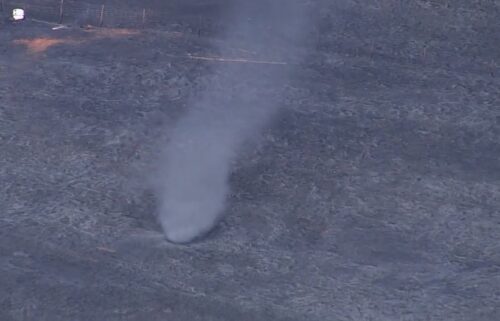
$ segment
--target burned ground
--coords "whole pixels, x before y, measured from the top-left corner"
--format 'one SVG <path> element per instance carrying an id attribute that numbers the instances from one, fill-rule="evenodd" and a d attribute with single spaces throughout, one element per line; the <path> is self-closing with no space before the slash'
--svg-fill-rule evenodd
<path id="1" fill-rule="evenodd" d="M 189 98 L 206 85 L 215 64 L 229 62 L 198 60 L 187 54 L 214 58 L 216 34 L 203 35 L 192 30 L 164 29 L 69 29 L 53 31 L 50 25 L 30 21 L 17 25 L 0 25 L 0 320 L 464 320 L 493 321 L 500 315 L 500 111 L 498 104 L 500 96 L 498 24 L 499 8 L 495 1 L 456 1 L 447 6 L 430 1 L 378 1 L 370 8 L 351 1 L 336 1 L 321 11 L 303 58 L 281 101 L 283 108 L 272 124 L 240 157 L 231 176 L 232 195 L 223 220 L 206 239 L 184 247 L 166 243 L 154 218 L 156 204 L 146 183 L 160 148 L 168 138 L 168 128 L 189 109 Z M 248 59 L 274 59 L 246 51 L 243 43 L 231 56 Z"/>

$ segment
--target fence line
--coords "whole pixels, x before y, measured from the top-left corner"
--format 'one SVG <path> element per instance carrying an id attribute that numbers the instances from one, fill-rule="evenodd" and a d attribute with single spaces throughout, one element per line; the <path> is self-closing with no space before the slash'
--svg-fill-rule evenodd
<path id="1" fill-rule="evenodd" d="M 216 28 L 216 23 L 206 18 L 202 19 L 201 14 L 184 14 L 180 16 L 171 11 L 136 7 L 129 7 L 122 5 L 100 4 L 94 4 L 82 3 L 78 1 L 66 0 L 35 1 L 9 0 L 0 0 L 0 10 L 4 15 L 9 14 L 15 8 L 21 8 L 25 10 L 27 18 L 32 18 L 57 23 L 111 27 L 173 27 L 184 30 L 188 29 L 198 33 L 202 30 L 208 32 Z"/>

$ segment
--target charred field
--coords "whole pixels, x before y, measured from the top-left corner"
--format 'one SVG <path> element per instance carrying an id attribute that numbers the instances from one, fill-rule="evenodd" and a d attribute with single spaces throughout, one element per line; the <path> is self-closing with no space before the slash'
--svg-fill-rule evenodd
<path id="1" fill-rule="evenodd" d="M 157 203 L 146 182 L 172 125 L 190 109 L 189 100 L 210 82 L 217 64 L 232 64 L 246 68 L 282 68 L 278 65 L 261 65 L 242 61 L 273 61 L 273 52 L 257 53 L 241 45 L 225 55 L 237 61 L 222 61 L 214 48 L 220 30 L 199 22 L 216 20 L 218 9 L 197 11 L 196 25 L 167 23 L 158 29 L 78 28 L 51 30 L 53 25 L 29 20 L 16 25 L 0 23 L 0 320 L 274 320 L 409 320 L 496 321 L 500 312 L 500 82 L 499 2 L 492 1 L 453 1 L 449 6 L 432 1 L 373 1 L 371 6 L 344 0 L 317 2 L 317 15 L 301 61 L 295 61 L 294 76 L 283 85 L 282 110 L 235 162 L 231 176 L 231 196 L 222 220 L 206 238 L 187 246 L 166 243 L 155 217 Z"/>

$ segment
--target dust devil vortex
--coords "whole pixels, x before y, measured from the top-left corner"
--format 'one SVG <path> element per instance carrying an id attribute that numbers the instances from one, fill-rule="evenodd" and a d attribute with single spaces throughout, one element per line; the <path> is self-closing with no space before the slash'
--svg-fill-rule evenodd
<path id="1" fill-rule="evenodd" d="M 157 193 L 160 201 L 159 219 L 167 239 L 173 242 L 182 243 L 190 242 L 208 232 L 215 224 L 224 210 L 227 196 L 230 188 L 228 183 L 231 164 L 243 142 L 256 135 L 268 122 L 277 110 L 279 93 L 288 74 L 287 67 L 218 62 L 212 79 L 197 99 L 191 102 L 189 112 L 177 123 L 171 134 L 159 175 L 162 181 L 161 187 Z M 258 52 L 258 59 L 268 60 L 269 56 L 275 60 L 286 60 L 303 35 L 304 10 L 298 6 L 301 1 L 287 0 L 259 0 L 238 2 L 231 11 L 230 22 L 222 42 L 218 42 L 217 49 L 221 55 L 234 55 L 234 48 L 246 47 L 248 52 Z"/>

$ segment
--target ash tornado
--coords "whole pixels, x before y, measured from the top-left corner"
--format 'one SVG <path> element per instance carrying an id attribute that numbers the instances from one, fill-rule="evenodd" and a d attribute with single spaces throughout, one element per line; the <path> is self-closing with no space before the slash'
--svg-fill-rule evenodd
<path id="1" fill-rule="evenodd" d="M 166 237 L 169 241 L 176 243 L 187 243 L 202 236 L 213 228 L 224 211 L 228 195 L 230 191 L 229 180 L 231 165 L 240 151 L 242 144 L 258 135 L 259 131 L 268 124 L 278 109 L 280 97 L 285 83 L 292 73 L 292 63 L 285 64 L 230 62 L 216 62 L 216 66 L 208 86 L 191 101 L 187 114 L 181 118 L 171 132 L 169 142 L 165 149 L 160 172 L 161 184 L 157 191 L 157 197 L 159 201 L 158 217 Z M 227 27 L 222 40 L 216 44 L 219 54 L 224 57 L 234 57 L 244 49 L 246 53 L 251 52 L 253 60 L 266 61 L 289 62 L 298 56 L 299 45 L 304 37 L 307 24 L 305 1 L 293 0 L 256 0 L 232 2 Z"/>

